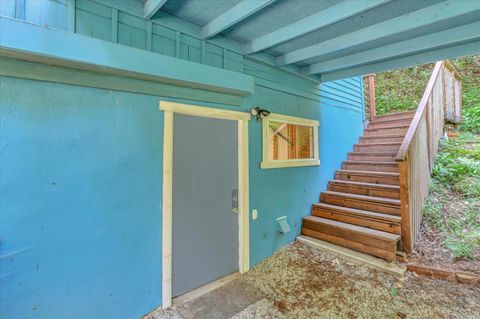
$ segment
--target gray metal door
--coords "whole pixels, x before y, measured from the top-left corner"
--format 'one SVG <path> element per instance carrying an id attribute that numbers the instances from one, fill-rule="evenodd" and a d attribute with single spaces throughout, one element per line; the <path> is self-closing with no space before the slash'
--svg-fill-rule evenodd
<path id="1" fill-rule="evenodd" d="M 180 115 L 174 115 L 173 160 L 172 261 L 172 282 L 173 296 L 177 296 L 239 270 L 238 215 L 232 211 L 232 193 L 238 188 L 237 121 L 233 121 Z"/>

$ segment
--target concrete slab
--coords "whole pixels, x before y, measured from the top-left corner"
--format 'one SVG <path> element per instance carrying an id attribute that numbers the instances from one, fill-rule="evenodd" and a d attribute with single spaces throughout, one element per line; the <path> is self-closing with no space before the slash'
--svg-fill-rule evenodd
<path id="1" fill-rule="evenodd" d="M 301 235 L 297 237 L 297 241 L 302 243 L 316 248 L 321 249 L 330 253 L 341 256 L 353 262 L 368 265 L 377 269 L 388 273 L 400 278 L 402 278 L 405 276 L 406 268 L 395 263 L 391 263 L 379 258 L 353 250 L 333 244 L 320 240 L 306 236 Z"/>

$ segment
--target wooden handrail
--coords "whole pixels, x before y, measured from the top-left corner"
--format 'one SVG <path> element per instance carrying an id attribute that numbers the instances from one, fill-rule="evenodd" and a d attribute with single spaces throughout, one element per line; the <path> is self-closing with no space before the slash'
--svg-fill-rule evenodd
<path id="1" fill-rule="evenodd" d="M 420 103 L 405 136 L 402 143 L 396 156 L 396 160 L 399 161 L 404 160 L 412 139 L 416 131 L 421 118 L 426 109 L 427 104 L 431 94 L 440 71 L 442 67 L 443 61 L 440 61 L 436 63 L 432 74 L 425 90 Z"/>
<path id="2" fill-rule="evenodd" d="M 426 109 L 427 104 L 439 75 L 443 65 L 452 72 L 459 81 L 463 80 L 460 74 L 449 61 L 440 61 L 435 64 L 434 69 L 428 83 L 418 107 L 403 141 L 396 156 L 396 160 L 399 161 L 403 160 L 405 157 L 412 139 L 416 131 L 421 118 Z"/>
<path id="3" fill-rule="evenodd" d="M 461 76 L 448 61 L 441 61 L 436 63 L 433 71 L 418 107 L 396 156 L 399 168 L 400 202 L 402 244 L 406 252 L 411 252 L 417 236 L 419 232 L 422 219 L 422 208 L 428 195 L 430 178 L 436 155 L 439 149 L 439 143 L 442 137 L 445 122 L 459 123 L 461 119 Z"/>
<path id="4" fill-rule="evenodd" d="M 459 79 L 457 80 L 462 80 L 462 76 L 461 75 L 453 65 L 447 60 L 443 61 L 443 62 L 445 66 L 446 67 L 455 74 L 455 76 Z"/>

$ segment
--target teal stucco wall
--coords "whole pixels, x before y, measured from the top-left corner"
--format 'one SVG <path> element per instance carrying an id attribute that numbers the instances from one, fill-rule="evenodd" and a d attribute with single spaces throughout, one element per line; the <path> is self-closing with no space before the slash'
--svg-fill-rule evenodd
<path id="1" fill-rule="evenodd" d="M 161 305 L 161 224 L 163 113 L 158 110 L 158 102 L 167 97 L 1 76 L 0 81 L 0 194 L 0 318 L 119 318 L 136 318 Z M 250 164 L 250 208 L 259 210 L 258 220 L 250 220 L 250 261 L 252 266 L 269 256 L 279 248 L 294 240 L 300 231 L 302 216 L 309 215 L 311 203 L 315 202 L 362 132 L 363 120 L 363 98 L 361 78 L 345 79 L 321 85 L 283 70 L 236 54 L 219 47 L 218 52 L 234 58 L 225 59 L 222 55 L 206 57 L 203 62 L 251 75 L 255 80 L 255 92 L 242 98 L 239 106 L 193 101 L 187 90 L 184 97 L 175 101 L 248 112 L 255 105 L 273 112 L 319 120 L 319 138 L 320 166 L 261 170 L 261 124 L 253 119 L 249 122 Z M 26 16 L 31 17 L 31 22 L 66 28 L 69 22 L 58 17 L 67 13 L 67 1 L 46 1 L 27 1 Z M 106 32 L 95 27 L 82 29 L 80 25 L 94 25 L 96 20 L 88 15 L 83 18 L 79 7 L 76 21 L 78 33 L 85 29 L 85 35 L 99 37 Z M 286 215 L 293 231 L 282 236 L 278 231 L 276 218 Z M 0 14 L 15 14 L 8 5 L 16 1 L 1 1 Z M 178 56 L 201 64 L 196 53 Z M 99 5 L 88 0 L 77 1 L 80 6 Z M 58 6 L 54 15 L 48 6 Z M 51 15 L 36 13 L 46 9 Z M 94 11 L 100 14 L 105 8 Z"/>
<path id="2" fill-rule="evenodd" d="M 158 109 L 159 97 L 6 77 L 1 77 L 1 184 L 1 272 L 2 318 L 130 318 L 137 317 L 159 306 L 161 301 L 161 241 L 162 147 L 163 115 Z M 320 166 L 261 170 L 261 124 L 253 120 L 249 123 L 250 143 L 250 207 L 259 210 L 259 219 L 250 221 L 250 264 L 254 265 L 294 239 L 300 231 L 302 216 L 308 215 L 311 204 L 315 201 L 362 131 L 362 114 L 351 105 L 337 107 L 257 85 L 255 94 L 245 99 L 241 108 L 222 106 L 247 111 L 250 106 L 259 105 L 275 112 L 320 120 L 319 134 Z M 275 218 L 287 215 L 293 232 L 280 235 Z M 335 95 L 325 87 L 325 95 Z"/>

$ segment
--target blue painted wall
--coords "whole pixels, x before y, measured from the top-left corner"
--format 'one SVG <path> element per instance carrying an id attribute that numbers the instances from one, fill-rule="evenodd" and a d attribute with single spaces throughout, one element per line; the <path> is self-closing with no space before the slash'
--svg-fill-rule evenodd
<path id="1" fill-rule="evenodd" d="M 0 318 L 134 318 L 158 305 L 160 301 L 161 263 L 161 218 L 162 150 L 163 114 L 158 111 L 158 98 L 133 94 L 19 79 L 0 77 L 1 128 L 0 193 L 1 230 L 0 267 L 1 271 L 0 288 L 1 301 Z"/>
<path id="2" fill-rule="evenodd" d="M 162 97 L 12 78 L 2 77 L 0 81 L 0 117 L 1 121 L 0 162 L 1 219 L 0 238 L 0 318 L 117 318 L 136 318 L 159 306 L 161 301 L 161 219 L 163 114 L 158 109 L 158 102 Z M 260 106 L 274 112 L 319 120 L 319 146 L 321 166 L 261 170 L 261 124 L 250 120 L 250 207 L 259 211 L 259 219 L 250 221 L 251 265 L 256 264 L 282 246 L 294 240 L 300 231 L 301 217 L 309 214 L 311 204 L 315 202 L 362 132 L 363 112 L 362 84 L 358 77 L 323 84 L 319 87 L 313 82 L 251 59 L 233 55 L 221 48 L 206 61 L 224 68 L 222 52 L 234 57 L 225 64 L 232 67 L 234 58 L 237 70 L 255 77 L 255 93 L 244 98 L 240 107 L 198 102 L 199 105 L 246 111 L 253 106 Z M 293 232 L 285 235 L 279 234 L 275 218 L 287 214 Z M 66 1 L 43 0 L 44 4 L 61 6 L 57 10 L 67 10 Z M 77 27 L 95 22 L 90 16 L 83 19 L 77 10 Z M 194 61 L 199 58 L 194 49 L 192 54 L 179 56 Z M 65 20 L 57 19 L 56 25 L 61 28 L 68 24 Z M 2 0 L 0 14 L 9 10 Z M 92 27 L 87 35 L 100 37 Z M 143 43 L 129 43 L 140 48 Z M 186 94 L 184 102 L 192 103 Z M 159 46 L 167 51 L 169 46 Z M 76 4 L 92 1 L 82 0 Z M 47 7 L 36 7 L 41 11 Z"/>

